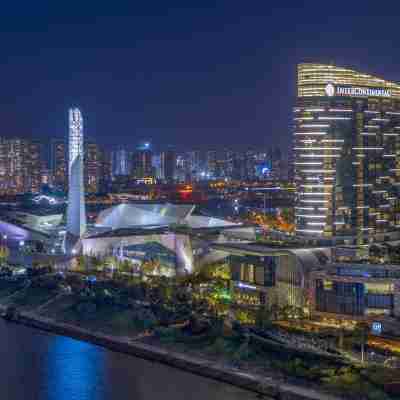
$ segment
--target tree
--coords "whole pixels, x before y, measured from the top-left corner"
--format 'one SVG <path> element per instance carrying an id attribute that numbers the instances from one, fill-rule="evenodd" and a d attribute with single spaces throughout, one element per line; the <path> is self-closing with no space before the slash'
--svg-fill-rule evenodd
<path id="1" fill-rule="evenodd" d="M 267 307 L 264 305 L 257 310 L 256 315 L 256 326 L 261 329 L 270 329 L 272 325 L 272 317 L 271 310 Z"/>
<path id="2" fill-rule="evenodd" d="M 92 258 L 91 256 L 91 261 L 94 268 L 97 270 L 101 268 L 102 268 L 104 263 L 103 262 L 99 257 L 93 256 Z"/>
<path id="3" fill-rule="evenodd" d="M 86 269 L 87 265 L 87 261 L 85 256 L 84 255 L 80 255 L 75 259 L 76 261 L 76 268 L 80 271 L 84 271 Z"/>
<path id="4" fill-rule="evenodd" d="M 151 260 L 143 262 L 142 267 L 141 267 L 143 275 L 158 275 L 160 271 L 160 262 L 157 260 Z"/>
<path id="5" fill-rule="evenodd" d="M 270 313 L 272 320 L 278 320 L 280 315 L 280 309 L 279 305 L 275 302 L 271 304 Z"/>
<path id="6" fill-rule="evenodd" d="M 295 221 L 294 210 L 293 208 L 283 208 L 280 214 L 283 220 L 288 224 L 294 224 Z"/>
<path id="7" fill-rule="evenodd" d="M 374 259 L 378 259 L 380 261 L 384 258 L 385 254 L 385 249 L 384 249 L 380 246 L 373 244 L 375 245 L 370 246 L 369 251 L 369 256 Z"/>
<path id="8" fill-rule="evenodd" d="M 132 273 L 132 263 L 128 260 L 123 260 L 123 261 L 119 263 L 120 270 L 127 273 Z"/>
<path id="9" fill-rule="evenodd" d="M 110 256 L 106 257 L 103 263 L 104 268 L 108 268 L 112 273 L 119 270 L 120 264 L 119 260 L 114 256 Z"/>
<path id="10" fill-rule="evenodd" d="M 1 246 L 0 247 L 0 265 L 4 265 L 8 258 L 10 253 L 8 247 L 3 245 Z"/>
<path id="11" fill-rule="evenodd" d="M 389 254 L 390 262 L 394 264 L 400 264 L 400 246 L 390 246 L 389 249 Z"/>

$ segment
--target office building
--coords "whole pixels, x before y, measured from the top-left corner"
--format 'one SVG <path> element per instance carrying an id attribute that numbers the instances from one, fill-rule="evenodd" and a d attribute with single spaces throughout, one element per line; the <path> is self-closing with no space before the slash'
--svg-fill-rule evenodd
<path id="1" fill-rule="evenodd" d="M 2 192 L 9 194 L 19 194 L 27 192 L 39 192 L 41 185 L 41 143 L 19 138 L 8 139 L 0 138 L 0 188 Z"/>
<path id="2" fill-rule="evenodd" d="M 52 181 L 52 174 L 51 170 L 47 167 L 46 163 L 42 161 L 41 164 L 41 185 L 51 185 Z"/>
<path id="3" fill-rule="evenodd" d="M 337 243 L 356 244 L 370 243 L 373 239 L 384 240 L 400 228 L 399 200 L 400 166 L 400 85 L 357 71 L 332 65 L 314 64 L 300 64 L 298 68 L 297 97 L 294 112 L 294 178 L 296 186 L 296 233 L 301 236 L 334 239 Z"/>
<path id="4" fill-rule="evenodd" d="M 175 180 L 180 183 L 189 182 L 193 181 L 192 180 L 191 175 L 189 171 L 189 161 L 187 157 L 187 153 L 176 154 L 176 163 L 175 176 Z"/>
<path id="5" fill-rule="evenodd" d="M 187 153 L 186 154 L 184 158 L 186 162 L 185 163 L 186 166 L 185 171 L 185 180 L 188 181 L 194 181 L 198 180 L 202 173 L 206 173 L 202 170 L 204 170 L 200 152 L 198 151 L 191 151 Z"/>
<path id="6" fill-rule="evenodd" d="M 93 141 L 88 141 L 85 145 L 84 172 L 85 180 L 84 179 L 86 191 L 89 193 L 95 193 L 99 192 L 100 188 L 100 184 L 103 172 L 102 167 L 102 153 L 100 148 L 98 144 Z"/>
<path id="7" fill-rule="evenodd" d="M 312 299 L 311 304 L 313 317 L 329 319 L 367 320 L 374 321 L 384 317 L 400 317 L 400 288 L 399 284 L 400 274 L 400 265 L 379 264 L 335 263 L 322 270 L 311 272 Z"/>
<path id="8" fill-rule="evenodd" d="M 176 154 L 174 150 L 168 149 L 170 150 L 163 151 L 160 156 L 161 177 L 165 181 L 170 183 L 174 181 L 175 177 L 176 168 L 177 160 Z"/>
<path id="9" fill-rule="evenodd" d="M 140 179 L 154 176 L 153 175 L 152 160 L 152 151 L 151 146 L 149 142 L 145 142 L 138 146 L 137 151 L 133 154 L 132 171 L 133 177 L 136 179 Z"/>
<path id="10" fill-rule="evenodd" d="M 42 183 L 42 144 L 37 141 L 27 141 L 27 156 L 25 160 L 27 180 L 26 183 L 25 191 L 36 193 L 40 191 Z"/>
<path id="11" fill-rule="evenodd" d="M 208 178 L 213 178 L 217 177 L 218 173 L 217 162 L 218 157 L 217 156 L 217 151 L 211 150 L 213 151 L 207 151 L 206 156 L 207 177 Z"/>
<path id="12" fill-rule="evenodd" d="M 53 185 L 65 191 L 67 190 L 68 181 L 67 154 L 67 145 L 65 140 L 53 139 L 50 144 L 50 166 L 52 174 L 52 181 Z"/>
<path id="13" fill-rule="evenodd" d="M 113 177 L 118 176 L 128 176 L 130 173 L 130 166 L 131 162 L 129 153 L 124 147 L 119 147 L 111 152 L 111 161 L 112 175 Z"/>

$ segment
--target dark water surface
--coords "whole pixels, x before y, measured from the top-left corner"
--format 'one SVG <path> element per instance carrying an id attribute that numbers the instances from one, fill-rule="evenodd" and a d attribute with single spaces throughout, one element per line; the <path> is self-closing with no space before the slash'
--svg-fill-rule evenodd
<path id="1" fill-rule="evenodd" d="M 23 326 L 0 320 L 0 400 L 143 400 L 161 399 L 166 400 L 229 400 L 256 400 L 256 395 L 243 390 L 166 366 L 123 354 L 115 353 L 94 345 L 63 337 L 45 333 Z"/>

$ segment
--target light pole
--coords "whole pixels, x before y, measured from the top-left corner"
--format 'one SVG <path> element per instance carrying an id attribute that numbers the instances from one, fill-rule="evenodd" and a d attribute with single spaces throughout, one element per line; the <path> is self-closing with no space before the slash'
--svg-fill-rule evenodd
<path id="1" fill-rule="evenodd" d="M 266 218 L 266 194 L 264 191 L 263 196 L 264 213 L 264 218 Z"/>

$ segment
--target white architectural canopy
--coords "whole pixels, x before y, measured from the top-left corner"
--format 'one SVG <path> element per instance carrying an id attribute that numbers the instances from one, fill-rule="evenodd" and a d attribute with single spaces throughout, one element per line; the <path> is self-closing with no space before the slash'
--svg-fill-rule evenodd
<path id="1" fill-rule="evenodd" d="M 100 213 L 96 221 L 96 226 L 114 229 L 118 229 L 131 227 L 156 226 L 163 226 L 173 224 L 180 224 L 184 223 L 186 218 L 192 213 L 194 206 L 192 205 L 176 205 L 165 203 L 167 204 L 122 204 L 106 209 Z"/>
<path id="2" fill-rule="evenodd" d="M 106 209 L 100 213 L 96 221 L 96 226 L 111 229 L 116 229 L 138 227 L 142 227 L 167 226 L 173 224 L 185 225 L 191 228 L 213 228 L 222 227 L 222 228 L 240 225 L 222 219 L 204 216 L 192 215 L 195 205 L 178 205 L 166 203 L 164 204 L 147 204 L 122 204 Z"/>

